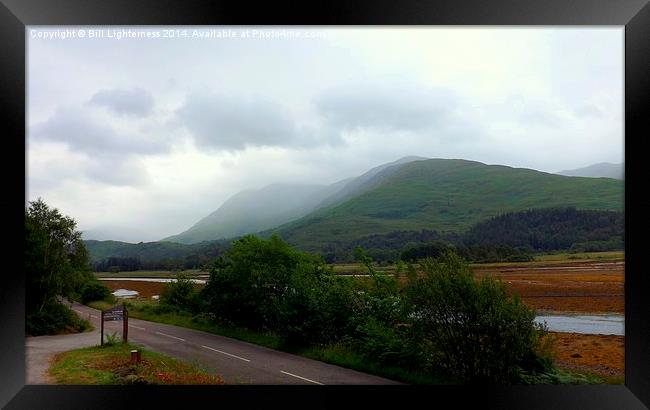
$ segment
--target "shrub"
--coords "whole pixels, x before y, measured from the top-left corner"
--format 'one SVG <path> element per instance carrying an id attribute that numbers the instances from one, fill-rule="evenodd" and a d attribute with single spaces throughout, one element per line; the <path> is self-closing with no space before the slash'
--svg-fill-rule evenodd
<path id="1" fill-rule="evenodd" d="M 357 331 L 355 349 L 371 360 L 385 365 L 394 366 L 401 366 L 413 369 L 421 368 L 423 363 L 426 361 L 419 346 L 410 336 L 410 330 L 407 323 L 391 324 L 385 324 L 372 317 L 368 317 L 365 322 L 357 327 Z"/>
<path id="2" fill-rule="evenodd" d="M 197 309 L 198 299 L 198 293 L 195 289 L 194 284 L 191 279 L 180 273 L 177 276 L 176 281 L 167 283 L 160 295 L 160 303 L 162 307 L 169 308 L 176 310 L 190 312 L 195 312 Z"/>
<path id="3" fill-rule="evenodd" d="M 114 298 L 109 289 L 98 280 L 93 280 L 86 283 L 81 287 L 80 294 L 80 299 L 81 303 L 86 304 L 95 301 L 102 301 L 113 302 Z"/>
<path id="4" fill-rule="evenodd" d="M 108 333 L 104 335 L 105 339 L 104 344 L 104 346 L 113 346 L 117 344 L 122 339 L 118 336 L 118 332 L 111 332 L 113 333 Z"/>
<path id="5" fill-rule="evenodd" d="M 51 335 L 68 332 L 82 332 L 92 327 L 91 324 L 87 321 L 80 318 L 71 310 L 66 306 L 60 303 L 52 301 L 45 304 L 41 310 L 31 312 L 26 315 L 26 333 L 31 336 L 46 335 Z"/>
<path id="6" fill-rule="evenodd" d="M 286 344 L 294 346 L 323 345 L 334 343 L 350 333 L 351 315 L 353 301 L 351 288 L 344 279 L 336 277 L 330 272 L 321 276 L 315 276 L 309 269 L 302 274 L 296 274 L 291 283 L 290 290 L 283 299 L 280 307 L 279 322 L 277 331 Z"/>
<path id="7" fill-rule="evenodd" d="M 308 254 L 294 250 L 277 236 L 272 236 L 268 241 L 252 235 L 248 235 L 234 242 L 232 246 L 222 257 L 217 260 L 202 294 L 208 305 L 209 312 L 224 322 L 257 330 L 277 330 L 279 325 L 283 299 L 293 291 L 292 277 L 298 269 L 313 275 L 320 275 L 323 271 L 324 266 L 321 260 Z"/>
<path id="8" fill-rule="evenodd" d="M 450 252 L 435 260 L 427 259 L 420 264 L 425 275 L 417 277 L 413 267 L 405 293 L 406 308 L 410 310 L 409 317 L 413 324 L 413 337 L 418 340 L 422 349 L 428 353 L 431 367 L 461 382 L 511 382 L 519 380 L 520 372 L 529 366 L 543 364 L 530 359 L 537 357 L 535 352 L 544 329 L 534 322 L 535 312 L 519 302 L 518 297 L 508 298 L 501 282 L 489 277 L 476 281 L 466 263 L 456 254 Z"/>

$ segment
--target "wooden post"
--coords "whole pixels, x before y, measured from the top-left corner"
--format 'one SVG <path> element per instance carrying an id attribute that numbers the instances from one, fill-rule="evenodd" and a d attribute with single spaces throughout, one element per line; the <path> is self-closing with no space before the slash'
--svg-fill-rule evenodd
<path id="1" fill-rule="evenodd" d="M 123 343 L 127 343 L 128 337 L 128 314 L 125 303 L 123 303 Z"/>
<path id="2" fill-rule="evenodd" d="M 100 345 L 103 346 L 104 334 L 104 312 L 102 309 L 101 314 L 101 340 Z"/>
<path id="3" fill-rule="evenodd" d="M 141 362 L 141 352 L 138 350 L 131 350 L 131 364 L 137 364 Z"/>

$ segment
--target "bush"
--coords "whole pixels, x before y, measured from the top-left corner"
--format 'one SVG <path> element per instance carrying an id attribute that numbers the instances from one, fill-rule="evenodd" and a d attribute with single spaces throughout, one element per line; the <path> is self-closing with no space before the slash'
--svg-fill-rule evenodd
<path id="1" fill-rule="evenodd" d="M 93 280 L 88 282 L 83 285 L 80 291 L 80 299 L 81 303 L 86 304 L 96 301 L 101 301 L 114 302 L 115 299 L 108 288 L 99 281 L 97 280 Z"/>
<path id="2" fill-rule="evenodd" d="M 223 322 L 256 330 L 278 330 L 281 315 L 282 301 L 293 292 L 292 276 L 299 270 L 316 276 L 323 272 L 323 261 L 308 254 L 294 250 L 277 236 L 272 236 L 268 241 L 252 235 L 248 235 L 234 242 L 232 246 L 222 257 L 217 260 L 202 294 L 208 305 L 209 312 Z"/>
<path id="3" fill-rule="evenodd" d="M 391 366 L 401 366 L 407 368 L 414 369 L 421 368 L 423 363 L 426 361 L 422 351 L 410 336 L 409 324 L 403 323 L 390 325 L 383 323 L 372 317 L 368 317 L 365 322 L 357 327 L 357 331 L 355 348 L 366 357 L 381 364 Z"/>
<path id="4" fill-rule="evenodd" d="M 166 284 L 160 296 L 160 303 L 162 308 L 169 308 L 173 310 L 184 311 L 192 313 L 197 311 L 198 307 L 198 293 L 195 289 L 194 282 L 184 275 L 179 273 L 175 282 L 170 282 Z"/>
<path id="5" fill-rule="evenodd" d="M 534 322 L 535 312 L 519 302 L 518 297 L 508 298 L 503 283 L 489 277 L 476 281 L 465 262 L 451 251 L 437 260 L 425 260 L 420 264 L 425 276 L 418 277 L 413 267 L 405 293 L 405 305 L 413 324 L 412 337 L 420 342 L 421 348 L 428 354 L 430 367 L 460 382 L 494 382 L 505 383 L 519 381 L 522 368 L 526 370 L 532 366 L 537 367 L 544 362 L 534 360 L 541 335 L 545 333 L 543 328 Z"/>
<path id="6" fill-rule="evenodd" d="M 78 317 L 72 310 L 60 303 L 56 302 L 49 302 L 39 311 L 30 312 L 26 316 L 26 333 L 31 336 L 46 335 L 52 335 L 62 333 L 82 332 L 93 327 L 89 322 Z"/>
<path id="7" fill-rule="evenodd" d="M 293 346 L 324 345 L 334 343 L 350 333 L 351 313 L 353 308 L 352 291 L 345 279 L 336 277 L 330 272 L 322 276 L 316 276 L 308 269 L 304 274 L 296 275 L 293 279 L 289 291 L 283 300 L 280 309 L 279 322 L 277 331 L 286 344 Z"/>

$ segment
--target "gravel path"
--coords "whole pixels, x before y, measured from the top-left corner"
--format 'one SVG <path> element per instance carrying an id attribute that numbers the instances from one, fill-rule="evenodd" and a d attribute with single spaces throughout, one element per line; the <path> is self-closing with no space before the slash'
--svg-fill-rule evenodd
<path id="1" fill-rule="evenodd" d="M 94 331 L 74 334 L 49 336 L 26 337 L 26 384 L 52 384 L 48 379 L 46 372 L 54 355 L 58 353 L 83 347 L 98 345 L 100 341 L 100 333 L 98 329 Z"/>

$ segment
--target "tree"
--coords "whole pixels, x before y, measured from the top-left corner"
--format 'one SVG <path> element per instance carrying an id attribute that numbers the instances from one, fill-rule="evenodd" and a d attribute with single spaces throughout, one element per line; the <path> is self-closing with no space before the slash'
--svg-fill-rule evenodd
<path id="1" fill-rule="evenodd" d="M 450 251 L 436 260 L 427 259 L 422 262 L 420 267 L 424 274 L 418 276 L 413 267 L 405 293 L 405 304 L 412 322 L 413 339 L 420 341 L 422 351 L 426 352 L 431 367 L 462 382 L 511 382 L 517 380 L 522 369 L 528 371 L 543 371 L 543 361 L 537 359 L 535 352 L 545 329 L 534 322 L 535 312 L 521 303 L 517 297 L 509 298 L 502 283 L 488 276 L 476 281 L 465 261 Z"/>
<path id="2" fill-rule="evenodd" d="M 28 313 L 35 312 L 41 312 L 49 303 L 56 302 L 56 297 L 61 296 L 70 298 L 77 295 L 82 285 L 92 279 L 92 275 L 87 251 L 81 239 L 81 232 L 76 231 L 76 222 L 72 218 L 63 215 L 56 209 L 52 209 L 40 198 L 36 201 L 30 201 L 28 207 L 25 211 L 25 263 L 26 285 L 26 308 Z"/>
<path id="3" fill-rule="evenodd" d="M 197 304 L 197 293 L 192 280 L 184 275 L 179 273 L 176 281 L 167 283 L 164 288 L 160 296 L 160 301 L 161 305 L 174 309 L 183 310 L 189 312 L 194 311 Z"/>

